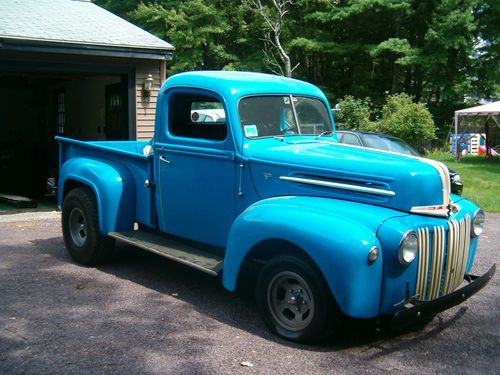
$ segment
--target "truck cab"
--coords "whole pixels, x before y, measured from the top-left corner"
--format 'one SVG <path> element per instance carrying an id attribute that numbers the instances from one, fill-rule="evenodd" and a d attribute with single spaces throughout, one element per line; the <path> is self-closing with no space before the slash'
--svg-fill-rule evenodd
<path id="1" fill-rule="evenodd" d="M 344 316 L 360 318 L 391 316 L 396 327 L 431 316 L 462 301 L 485 286 L 495 271 L 495 265 L 482 277 L 469 275 L 485 217 L 480 208 L 462 197 L 451 194 L 449 172 L 443 164 L 427 159 L 339 144 L 336 138 L 334 120 L 326 97 L 317 87 L 301 81 L 264 74 L 240 72 L 193 72 L 174 75 L 165 82 L 158 97 L 154 138 L 149 142 L 85 142 L 60 138 L 60 162 L 59 199 L 65 245 L 73 259 L 88 266 L 108 259 L 115 240 L 123 241 L 221 278 L 224 287 L 233 292 L 247 267 L 254 269 L 256 301 L 265 322 L 273 332 L 289 340 L 308 342 L 329 338 L 339 327 Z"/>

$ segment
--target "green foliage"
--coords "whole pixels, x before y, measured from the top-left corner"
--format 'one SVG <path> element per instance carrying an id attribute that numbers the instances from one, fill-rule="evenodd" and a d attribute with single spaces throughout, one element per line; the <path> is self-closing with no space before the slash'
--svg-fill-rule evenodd
<path id="1" fill-rule="evenodd" d="M 435 139 L 436 128 L 434 122 L 430 113 L 422 103 L 414 103 L 411 98 L 406 94 L 396 94 L 387 97 L 386 102 L 382 109 L 382 117 L 376 124 L 376 130 L 380 132 L 393 135 L 402 138 L 410 144 L 415 146 L 420 144 L 425 141 L 430 141 Z"/>
<path id="2" fill-rule="evenodd" d="M 496 157 L 490 158 L 482 156 L 466 156 L 461 158 L 460 161 L 456 161 L 450 152 L 433 152 L 426 157 L 443 162 L 449 167 L 457 171 L 461 176 L 464 183 L 464 187 L 463 196 L 469 199 L 480 206 L 484 210 L 490 212 L 500 212 L 500 194 L 497 193 L 500 191 L 500 158 Z"/>
<path id="3" fill-rule="evenodd" d="M 370 119 L 375 117 L 375 112 L 372 107 L 372 104 L 369 98 L 359 99 L 349 95 L 339 100 L 340 111 L 335 113 L 336 123 L 340 129 L 365 131 L 389 134 L 403 139 L 415 147 L 427 141 L 433 141 L 436 137 L 436 128 L 432 116 L 423 103 L 414 103 L 412 98 L 406 94 L 395 94 L 387 96 L 381 111 L 381 118 L 377 121 L 371 121 Z"/>
<path id="4" fill-rule="evenodd" d="M 91 0 L 96 4 L 112 12 L 119 15 L 124 18 L 130 20 L 128 13 L 133 11 L 143 1 L 139 0 Z"/>
<path id="5" fill-rule="evenodd" d="M 447 135 L 454 110 L 465 107 L 465 100 L 500 99 L 500 2 L 488 0 L 295 0 L 287 3 L 287 13 L 280 31 L 280 42 L 290 59 L 292 67 L 299 63 L 293 76 L 316 84 L 337 98 L 352 96 L 356 98 L 369 98 L 372 110 L 381 108 L 388 94 L 406 93 L 417 101 L 425 103 L 438 127 L 438 134 Z M 232 69 L 270 72 L 276 56 L 273 41 L 265 38 L 268 27 L 262 17 L 250 8 L 251 0 L 231 1 L 227 0 L 93 0 L 99 4 L 173 44 L 176 50 L 168 68 L 170 73 L 198 69 Z M 269 16 L 274 15 L 269 1 L 261 0 Z M 371 128 L 379 124 L 358 119 L 366 125 Z"/>
<path id="6" fill-rule="evenodd" d="M 238 60 L 228 47 L 227 35 L 235 32 L 240 36 L 242 30 L 233 30 L 236 26 L 229 16 L 237 18 L 241 15 L 236 8 L 232 14 L 219 12 L 220 6 L 226 5 L 224 1 L 191 0 L 189 1 L 175 2 L 176 6 L 169 5 L 167 1 L 165 5 L 140 3 L 135 10 L 130 13 L 131 18 L 151 31 L 161 38 L 167 40 L 177 48 L 170 69 L 172 73 L 189 70 L 222 69 Z M 235 38 L 232 42 L 236 44 L 240 42 Z"/>
<path id="7" fill-rule="evenodd" d="M 357 99 L 349 95 L 339 100 L 340 111 L 335 113 L 335 118 L 337 126 L 341 129 L 350 130 L 366 130 L 370 128 L 371 102 L 369 98 L 361 99 Z"/>
<path id="8" fill-rule="evenodd" d="M 496 99 L 500 99 L 500 2 L 496 1 L 478 1 L 474 7 L 474 17 L 477 22 L 477 29 L 479 36 L 476 40 L 474 52 L 472 56 L 472 65 L 475 75 L 472 81 L 472 92 L 471 96 L 477 98 Z"/>

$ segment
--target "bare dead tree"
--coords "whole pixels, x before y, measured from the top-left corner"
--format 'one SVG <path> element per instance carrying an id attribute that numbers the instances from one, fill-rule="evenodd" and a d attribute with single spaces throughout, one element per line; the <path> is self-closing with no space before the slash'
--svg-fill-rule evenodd
<path id="1" fill-rule="evenodd" d="M 298 67 L 299 63 L 292 67 L 290 56 L 281 43 L 281 35 L 285 22 L 284 20 L 285 16 L 289 11 L 290 7 L 294 5 L 294 0 L 269 0 L 275 10 L 275 14 L 269 14 L 264 7 L 261 0 L 249 0 L 249 2 L 251 9 L 259 14 L 265 22 L 269 30 L 265 33 L 263 38 L 265 43 L 264 54 L 273 72 L 291 78 L 293 71 Z M 276 50 L 279 58 L 278 60 L 272 50 Z"/>

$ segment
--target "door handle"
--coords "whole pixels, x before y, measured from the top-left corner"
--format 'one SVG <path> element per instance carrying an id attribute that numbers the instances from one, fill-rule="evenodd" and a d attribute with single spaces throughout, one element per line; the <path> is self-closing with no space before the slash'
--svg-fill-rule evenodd
<path id="1" fill-rule="evenodd" d="M 159 157 L 160 161 L 164 162 L 168 164 L 170 164 L 170 162 L 165 156 L 161 155 Z"/>

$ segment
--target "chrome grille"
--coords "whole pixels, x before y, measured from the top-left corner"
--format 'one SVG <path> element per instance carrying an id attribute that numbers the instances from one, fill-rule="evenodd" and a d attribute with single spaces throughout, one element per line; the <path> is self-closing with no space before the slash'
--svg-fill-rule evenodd
<path id="1" fill-rule="evenodd" d="M 467 263 L 470 240 L 471 220 L 468 214 L 463 219 L 448 221 L 448 232 L 444 226 L 434 226 L 431 232 L 428 228 L 420 228 L 418 231 L 418 242 L 419 250 L 417 280 L 415 293 L 420 300 L 432 300 L 449 293 L 456 289 L 460 285 L 463 280 Z"/>

